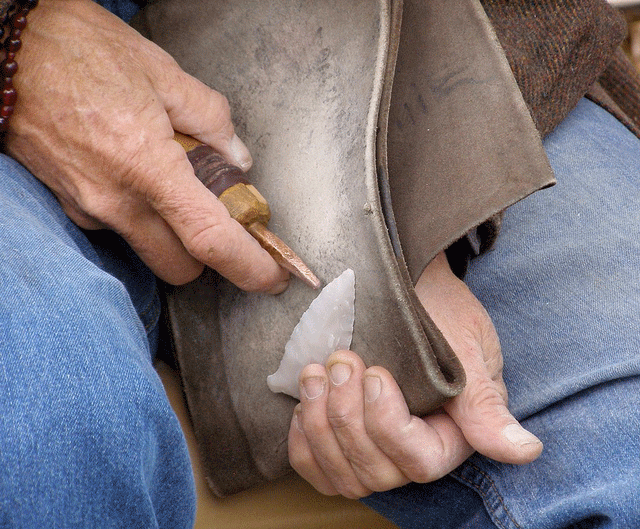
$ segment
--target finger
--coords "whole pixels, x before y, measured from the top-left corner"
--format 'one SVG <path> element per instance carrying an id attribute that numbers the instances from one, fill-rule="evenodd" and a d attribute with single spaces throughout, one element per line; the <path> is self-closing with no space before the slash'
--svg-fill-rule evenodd
<path id="1" fill-rule="evenodd" d="M 203 271 L 204 265 L 190 254 L 172 229 L 155 211 L 145 205 L 139 205 L 130 216 L 123 212 L 119 225 L 111 227 L 124 238 L 135 252 L 157 277 L 168 283 L 175 285 L 184 284 L 197 278 Z"/>
<path id="2" fill-rule="evenodd" d="M 84 212 L 73 202 L 60 194 L 56 193 L 56 196 L 65 214 L 79 227 L 86 230 L 97 230 L 104 229 L 108 227 L 105 223 Z"/>
<path id="3" fill-rule="evenodd" d="M 279 292 L 286 288 L 288 276 L 258 244 L 224 212 L 209 216 L 209 222 L 202 221 L 212 202 L 220 203 L 200 194 L 197 202 L 190 203 L 190 207 L 203 208 L 199 213 L 196 209 L 188 218 L 195 221 L 186 225 L 176 216 L 176 209 L 168 210 L 161 205 L 166 195 L 161 195 L 160 203 L 155 207 L 175 231 L 189 252 L 199 260 L 212 267 L 243 289 Z M 155 69 L 151 80 L 167 112 L 172 128 L 208 144 L 236 165 L 246 171 L 252 164 L 250 153 L 234 132 L 227 99 L 198 80 L 182 71 L 175 61 L 156 46 L 154 53 L 162 55 L 167 67 Z M 195 189 L 185 189 L 177 211 L 185 207 L 184 199 L 196 198 Z M 168 182 L 170 193 L 175 193 L 175 186 Z M 214 245 L 210 244 L 216 239 L 220 241 Z M 220 232 L 226 233 L 220 238 Z"/>
<path id="4" fill-rule="evenodd" d="M 221 94 L 185 72 L 173 61 L 172 67 L 157 70 L 155 77 L 152 81 L 161 98 L 174 129 L 191 136 L 209 145 L 219 152 L 230 162 L 246 171 L 252 166 L 252 158 L 250 152 L 235 133 L 231 118 L 228 100 Z"/>
<path id="5" fill-rule="evenodd" d="M 164 219 L 144 201 L 126 193 L 118 192 L 105 193 L 103 189 L 90 188 L 90 192 L 80 192 L 75 200 L 63 185 L 54 191 L 63 209 L 72 221 L 82 228 L 88 230 L 110 229 L 122 236 L 148 267 L 161 279 L 172 284 L 183 284 L 198 277 L 204 268 L 203 264 L 189 254 L 180 240 Z"/>
<path id="6" fill-rule="evenodd" d="M 442 477 L 458 466 L 472 454 L 473 450 L 466 441 L 461 431 L 449 416 L 443 413 L 431 415 L 424 420 L 410 414 L 399 387 L 389 372 L 380 367 L 371 367 L 364 372 L 365 424 L 368 433 L 378 446 L 399 468 L 409 480 L 422 483 L 433 481 Z"/>
<path id="7" fill-rule="evenodd" d="M 301 426 L 301 415 L 300 405 L 296 405 L 291 423 L 288 439 L 288 451 L 290 464 L 295 471 L 321 493 L 327 495 L 337 495 L 338 492 L 317 462 L 314 457 Z"/>
<path id="8" fill-rule="evenodd" d="M 107 218 L 103 222 L 79 209 L 76 205 L 65 200 L 60 200 L 64 211 L 74 223 L 86 230 L 93 230 L 110 229 L 118 233 L 157 277 L 171 284 L 179 285 L 191 281 L 199 276 L 203 270 L 204 266 L 189 254 L 173 231 L 159 215 L 145 204 L 136 203 L 131 212 L 123 210 L 111 210 Z"/>
<path id="9" fill-rule="evenodd" d="M 362 375 L 366 367 L 359 356 L 349 351 L 341 351 L 331 355 L 327 362 L 330 385 L 330 389 L 327 399 L 327 417 L 342 451 L 349 461 L 359 481 L 367 488 L 376 491 L 388 490 L 406 484 L 409 480 L 372 440 L 367 433 L 364 423 L 364 400 Z"/>
<path id="10" fill-rule="evenodd" d="M 369 495 L 372 491 L 364 486 L 357 477 L 335 436 L 327 415 L 326 403 L 328 394 L 328 379 L 324 366 L 313 364 L 302 370 L 300 387 L 301 419 L 300 423 L 310 449 L 316 462 L 323 472 L 327 476 L 338 493 L 348 498 L 357 499 Z"/>
<path id="11" fill-rule="evenodd" d="M 242 289 L 252 291 L 266 291 L 287 283 L 288 275 L 242 226 L 231 218 L 225 206 L 210 192 L 198 180 L 181 146 L 170 138 L 164 142 L 156 142 L 149 148 L 153 151 L 147 154 L 136 168 L 146 178 L 138 183 L 143 189 L 138 189 L 176 234 L 190 255 L 200 262 L 210 266 Z M 164 164 L 151 163 L 163 158 Z"/>
<path id="12" fill-rule="evenodd" d="M 506 391 L 501 380 L 492 380 L 486 370 L 475 370 L 467 370 L 467 384 L 462 393 L 444 406 L 447 412 L 461 429 L 466 439 L 474 449 L 486 456 L 498 461 L 514 464 L 524 464 L 532 461 L 539 456 L 543 448 L 541 441 L 534 435 L 523 428 L 508 410 L 506 403 Z"/>

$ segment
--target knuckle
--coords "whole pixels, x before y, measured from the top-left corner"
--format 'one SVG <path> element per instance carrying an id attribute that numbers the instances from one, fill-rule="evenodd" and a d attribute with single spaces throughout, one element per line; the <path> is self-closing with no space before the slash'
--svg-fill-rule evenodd
<path id="1" fill-rule="evenodd" d="M 469 410 L 485 410 L 492 409 L 496 406 L 503 405 L 505 401 L 494 380 L 483 378 L 471 382 L 468 389 L 464 403 Z"/>
<path id="2" fill-rule="evenodd" d="M 439 466 L 436 464 L 425 464 L 422 460 L 421 462 L 415 461 L 408 461 L 403 468 L 406 475 L 412 482 L 419 483 L 429 483 L 442 477 L 447 473 L 439 471 Z"/>
<path id="3" fill-rule="evenodd" d="M 356 427 L 359 422 L 358 419 L 358 414 L 345 403 L 334 403 L 327 406 L 327 418 L 331 427 L 335 430 L 343 430 Z"/>
<path id="4" fill-rule="evenodd" d="M 418 483 L 428 483 L 439 479 L 448 473 L 449 469 L 442 465 L 442 461 L 446 461 L 446 456 L 442 450 L 441 446 L 430 450 L 427 448 L 424 453 L 417 457 L 407 457 L 402 466 L 405 475 L 412 481 Z"/>
<path id="5" fill-rule="evenodd" d="M 500 348 L 497 351 L 485 358 L 485 363 L 489 372 L 491 376 L 494 380 L 501 377 L 503 372 L 504 364 L 503 356 L 500 352 Z"/>
<path id="6" fill-rule="evenodd" d="M 110 228 L 115 228 L 117 223 L 120 228 L 128 226 L 128 217 L 123 214 L 122 198 L 116 194 L 108 194 L 99 189 L 89 189 L 81 191 L 78 201 L 79 208 L 84 216 L 88 218 L 95 219 L 103 223 Z"/>
<path id="7" fill-rule="evenodd" d="M 398 476 L 385 476 L 377 486 L 387 486 L 391 484 L 397 487 L 409 480 L 414 482 L 423 483 L 430 482 L 441 477 L 447 472 L 441 472 L 442 461 L 446 460 L 446 447 L 434 439 L 429 443 L 425 443 L 418 447 L 409 441 L 415 437 L 416 433 L 411 424 L 403 428 L 392 429 L 383 427 L 376 429 L 376 433 L 370 437 L 380 446 L 386 446 L 385 451 L 399 472 Z M 413 421 L 421 421 L 416 416 Z"/>
<path id="8" fill-rule="evenodd" d="M 192 233 L 183 242 L 188 251 L 199 260 L 208 264 L 216 269 L 225 264 L 233 261 L 239 254 L 238 246 L 228 232 L 222 220 L 215 216 L 193 211 L 184 214 L 180 211 L 176 213 L 177 222 L 186 226 L 191 225 Z"/>
<path id="9" fill-rule="evenodd" d="M 397 424 L 393 424 L 389 421 L 375 415 L 371 417 L 368 416 L 365 422 L 365 426 L 368 436 L 379 446 L 386 446 L 394 444 L 398 439 L 399 430 L 398 429 Z"/>
<path id="10" fill-rule="evenodd" d="M 289 448 L 289 461 L 292 468 L 299 474 L 303 477 L 306 475 L 307 470 L 311 467 L 313 462 L 311 457 L 308 452 L 302 452 L 294 448 Z"/>
<path id="11" fill-rule="evenodd" d="M 326 496 L 335 496 L 339 494 L 334 487 L 330 483 L 323 480 L 317 480 L 314 482 L 308 480 L 316 490 L 322 494 Z"/>
<path id="12" fill-rule="evenodd" d="M 429 483 L 443 477 L 444 474 L 439 473 L 430 468 L 415 467 L 408 470 L 407 473 L 410 477 L 411 481 L 418 483 Z"/>
<path id="13" fill-rule="evenodd" d="M 401 471 L 395 468 L 386 472 L 382 472 L 376 475 L 375 478 L 370 481 L 365 483 L 367 487 L 374 491 L 381 492 L 402 486 L 409 482 L 409 480 Z"/>
<path id="14" fill-rule="evenodd" d="M 180 77 L 183 72 L 177 61 L 167 52 L 159 46 L 149 41 L 150 42 L 144 42 L 142 47 L 138 50 L 137 56 L 142 62 L 141 66 L 147 70 L 149 64 L 154 65 L 153 70 L 153 80 L 157 86 L 161 89 L 172 86 Z"/>
<path id="15" fill-rule="evenodd" d="M 209 89 L 208 94 L 209 96 L 207 100 L 208 104 L 207 109 L 213 121 L 210 125 L 214 130 L 221 129 L 230 125 L 231 111 L 230 103 L 227 97 L 219 92 Z"/>
<path id="16" fill-rule="evenodd" d="M 360 483 L 356 480 L 349 480 L 347 481 L 341 481 L 337 483 L 333 483 L 334 487 L 339 494 L 349 499 L 357 500 L 365 497 L 371 494 L 372 490 L 368 488 L 364 485 Z"/>
<path id="17" fill-rule="evenodd" d="M 257 268 L 253 254 L 250 254 L 237 232 L 229 223 L 229 218 L 213 215 L 199 215 L 195 214 L 184 219 L 184 223 L 189 222 L 194 226 L 199 226 L 189 238 L 183 242 L 187 250 L 197 259 L 231 279 L 241 289 L 248 292 L 257 292 L 267 290 L 273 286 L 272 278 Z"/>

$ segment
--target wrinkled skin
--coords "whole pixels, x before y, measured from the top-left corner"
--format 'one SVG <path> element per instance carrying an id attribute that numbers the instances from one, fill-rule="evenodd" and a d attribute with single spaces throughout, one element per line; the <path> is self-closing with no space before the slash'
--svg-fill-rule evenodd
<path id="1" fill-rule="evenodd" d="M 177 285 L 197 277 L 207 264 L 245 290 L 283 290 L 289 277 L 242 227 L 230 217 L 224 206 L 197 180 L 182 148 L 172 139 L 174 129 L 204 141 L 245 170 L 252 164 L 250 154 L 234 133 L 227 99 L 182 71 L 170 56 L 91 0 L 43 0 L 29 15 L 22 48 L 17 57 L 20 68 L 13 81 L 20 96 L 10 123 L 6 150 L 52 190 L 69 217 L 83 229 L 109 228 L 119 233 L 160 278 Z"/>
<path id="2" fill-rule="evenodd" d="M 517 464 L 529 463 L 540 455 L 543 446 L 535 436 L 523 429 L 507 409 L 507 393 L 502 378 L 502 359 L 498 338 L 488 314 L 462 281 L 452 273 L 444 254 L 440 254 L 425 270 L 416 287 L 419 298 L 460 359 L 467 375 L 467 384 L 462 393 L 446 404 L 440 412 L 421 418 L 411 415 L 395 380 L 385 369 L 376 366 L 367 368 L 353 351 L 335 352 L 324 366 L 315 364 L 305 367 L 300 378 L 301 403 L 296 407 L 289 432 L 289 458 L 294 469 L 320 492 L 330 495 L 341 494 L 349 498 L 361 498 L 375 491 L 383 491 L 411 482 L 431 482 L 453 470 L 475 451 L 502 462 Z"/>

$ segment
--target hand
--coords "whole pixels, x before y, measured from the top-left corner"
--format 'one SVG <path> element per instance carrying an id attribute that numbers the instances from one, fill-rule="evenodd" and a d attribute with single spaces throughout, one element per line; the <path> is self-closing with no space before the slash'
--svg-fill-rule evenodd
<path id="1" fill-rule="evenodd" d="M 172 139 L 174 129 L 205 142 L 245 170 L 251 165 L 250 153 L 234 133 L 227 99 L 182 71 L 170 56 L 91 0 L 44 0 L 30 13 L 18 59 L 20 69 L 14 80 L 19 97 L 7 137 L 7 151 L 51 189 L 70 218 L 84 229 L 110 228 L 119 233 L 159 277 L 176 285 L 197 278 L 206 264 L 246 290 L 283 290 L 288 276 L 197 179 L 181 146 Z"/>
<path id="2" fill-rule="evenodd" d="M 411 482 L 430 482 L 442 477 L 457 467 L 476 450 L 498 461 L 515 464 L 529 463 L 541 454 L 542 444 L 535 436 L 523 429 L 507 409 L 507 393 L 501 377 L 502 361 L 498 339 L 488 314 L 462 281 L 452 274 L 444 254 L 440 254 L 425 270 L 416 287 L 417 294 L 428 312 L 462 362 L 467 375 L 467 385 L 461 394 L 450 401 L 438 412 L 423 418 L 410 415 L 400 390 L 390 373 L 381 367 L 367 368 L 354 352 L 342 351 L 333 354 L 325 366 L 309 365 L 301 373 L 301 403 L 296 407 L 289 434 L 289 458 L 294 469 L 323 494 L 341 494 L 349 498 L 361 498 L 375 491 L 387 490 Z"/>

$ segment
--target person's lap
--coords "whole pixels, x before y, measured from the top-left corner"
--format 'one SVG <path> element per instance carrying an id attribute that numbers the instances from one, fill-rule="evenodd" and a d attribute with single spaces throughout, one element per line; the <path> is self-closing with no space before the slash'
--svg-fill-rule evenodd
<path id="1" fill-rule="evenodd" d="M 152 364 L 157 338 L 159 303 L 154 277 L 117 235 L 107 232 L 84 233 L 67 219 L 53 196 L 27 171 L 11 159 L 0 156 L 0 409 L 0 527 L 151 527 L 155 526 L 190 527 L 196 514 L 193 479 L 184 438 Z"/>
<path id="2" fill-rule="evenodd" d="M 363 501 L 404 527 L 437 528 L 527 527 L 544 528 L 632 527 L 640 524 L 640 463 L 638 459 L 640 419 L 640 353 L 640 269 L 640 242 L 636 235 L 640 220 L 636 205 L 640 198 L 640 142 L 613 117 L 586 99 L 544 142 L 559 182 L 556 187 L 539 192 L 508 209 L 496 248 L 471 262 L 466 281 L 492 316 L 501 339 L 505 363 L 504 375 L 514 414 L 545 443 L 545 451 L 535 463 L 521 467 L 498 464 L 476 455 L 445 479 L 426 485 L 415 484 L 369 497 Z M 138 8 L 133 0 L 97 0 L 127 21 Z"/>
<path id="3" fill-rule="evenodd" d="M 632 527 L 640 520 L 638 441 L 640 398 L 638 339 L 640 303 L 640 243 L 635 234 L 640 218 L 635 206 L 640 196 L 640 152 L 638 140 L 608 114 L 585 100 L 544 143 L 559 180 L 557 187 L 541 191 L 509 209 L 496 248 L 473 261 L 466 280 L 492 316 L 501 337 L 512 410 L 546 445 L 540 460 L 522 467 L 498 464 L 476 455 L 445 479 L 430 485 L 414 484 L 364 500 L 403 527 L 520 527 L 543 528 L 578 527 Z M 192 524 L 195 497 L 184 439 L 151 363 L 157 332 L 158 304 L 153 277 L 119 238 L 102 232 L 86 234 L 71 224 L 47 190 L 13 160 L 0 158 L 0 192 L 0 407 L 0 526 L 41 524 L 68 516 L 82 526 L 147 525 L 153 517 L 175 526 Z"/>
<path id="4" fill-rule="evenodd" d="M 465 280 L 490 313 L 500 336 L 505 360 L 504 378 L 510 393 L 510 407 L 525 427 L 546 443 L 542 456 L 536 462 L 521 467 L 496 463 L 476 454 L 444 480 L 429 485 L 414 484 L 363 500 L 402 527 L 439 528 L 550 528 L 633 527 L 640 524 L 640 376 L 640 239 L 637 232 L 640 225 L 640 141 L 608 113 L 586 99 L 543 143 L 558 179 L 557 186 L 539 192 L 508 209 L 495 249 L 473 260 Z"/>

